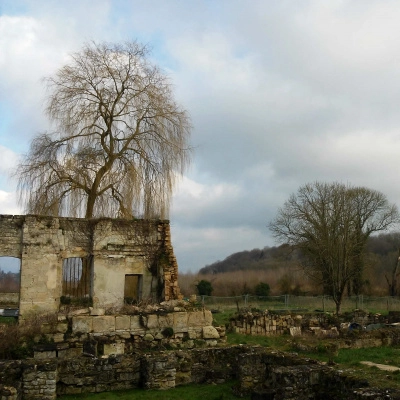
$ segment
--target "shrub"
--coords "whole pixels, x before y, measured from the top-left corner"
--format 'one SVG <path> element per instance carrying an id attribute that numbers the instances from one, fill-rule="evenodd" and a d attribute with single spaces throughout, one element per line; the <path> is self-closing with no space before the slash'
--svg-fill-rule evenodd
<path id="1" fill-rule="evenodd" d="M 163 336 L 167 338 L 171 338 L 174 334 L 174 332 L 173 328 L 169 327 L 166 327 L 162 332 Z"/>
<path id="2" fill-rule="evenodd" d="M 211 282 L 210 282 L 206 280 L 201 280 L 196 286 L 199 295 L 202 295 L 211 296 L 213 289 Z"/>
<path id="3" fill-rule="evenodd" d="M 54 331 L 57 323 L 57 318 L 56 314 L 49 314 L 47 315 L 33 315 L 18 324 L 7 324 L 0 332 L 0 359 L 21 359 L 33 356 L 33 348 L 36 343 L 44 343 L 48 338 L 42 333 L 42 326 L 45 324 L 50 326 L 50 331 Z"/>
<path id="4" fill-rule="evenodd" d="M 255 295 L 260 296 L 266 297 L 270 295 L 270 288 L 269 284 L 263 282 L 259 282 L 255 287 L 254 292 L 255 290 Z"/>

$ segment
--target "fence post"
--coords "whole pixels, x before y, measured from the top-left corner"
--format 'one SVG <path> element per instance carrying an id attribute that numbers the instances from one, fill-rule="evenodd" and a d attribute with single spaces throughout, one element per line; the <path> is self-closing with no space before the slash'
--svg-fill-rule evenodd
<path id="1" fill-rule="evenodd" d="M 204 297 L 206 296 L 202 295 L 202 305 L 204 308 Z"/>
<path id="2" fill-rule="evenodd" d="M 322 295 L 322 307 L 324 313 L 325 311 L 325 295 Z"/>

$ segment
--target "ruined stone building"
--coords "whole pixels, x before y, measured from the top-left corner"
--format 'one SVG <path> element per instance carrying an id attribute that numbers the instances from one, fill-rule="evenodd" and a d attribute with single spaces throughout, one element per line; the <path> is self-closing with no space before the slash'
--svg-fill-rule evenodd
<path id="1" fill-rule="evenodd" d="M 177 299 L 181 297 L 178 285 L 178 269 L 170 239 L 170 230 L 169 221 L 161 220 L 130 220 L 105 218 L 95 219 L 66 218 L 32 215 L 20 216 L 0 215 L 0 256 L 19 257 L 21 264 L 20 315 L 24 316 L 31 311 L 52 312 L 59 310 L 60 304 L 67 304 L 72 301 L 81 301 L 87 304 L 92 302 L 94 307 L 121 307 L 126 301 L 135 302 L 146 299 L 151 299 L 155 301 Z"/>

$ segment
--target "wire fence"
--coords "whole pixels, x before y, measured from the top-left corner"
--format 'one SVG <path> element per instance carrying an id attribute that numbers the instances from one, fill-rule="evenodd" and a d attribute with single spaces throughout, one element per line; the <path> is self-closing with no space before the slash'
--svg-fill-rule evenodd
<path id="1" fill-rule="evenodd" d="M 206 296 L 197 296 L 197 301 L 201 303 L 208 308 L 222 311 L 233 309 L 239 310 L 244 309 L 271 310 L 278 311 L 319 312 L 336 312 L 336 306 L 331 296 L 298 296 L 290 295 L 270 296 L 266 297 L 249 295 L 243 295 L 239 296 L 228 297 Z M 385 313 L 389 311 L 400 311 L 400 298 L 394 297 L 372 297 L 361 295 L 357 296 L 345 297 L 342 302 L 341 308 L 341 312 L 352 311 L 358 308 L 371 313 Z"/>

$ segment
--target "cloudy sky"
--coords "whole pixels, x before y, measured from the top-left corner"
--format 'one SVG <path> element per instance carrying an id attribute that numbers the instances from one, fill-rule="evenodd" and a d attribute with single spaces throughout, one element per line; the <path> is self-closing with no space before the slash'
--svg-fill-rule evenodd
<path id="1" fill-rule="evenodd" d="M 43 112 L 44 89 L 40 78 L 52 74 L 67 61 L 70 53 L 79 50 L 83 43 L 91 40 L 115 42 L 136 39 L 153 47 L 152 58 L 173 80 L 177 99 L 190 113 L 193 125 L 192 140 L 195 152 L 191 168 L 176 190 L 170 217 L 175 251 L 181 271 L 193 271 L 236 252 L 275 244 L 266 226 L 286 199 L 302 185 L 317 180 L 329 182 L 333 181 L 366 186 L 383 192 L 391 202 L 398 203 L 400 198 L 400 1 L 394 0 L 152 0 L 0 0 L 0 161 L 0 214 L 23 214 L 15 199 L 16 182 L 9 178 L 9 170 L 15 166 L 20 155 L 27 151 L 31 137 L 49 127 Z"/>

